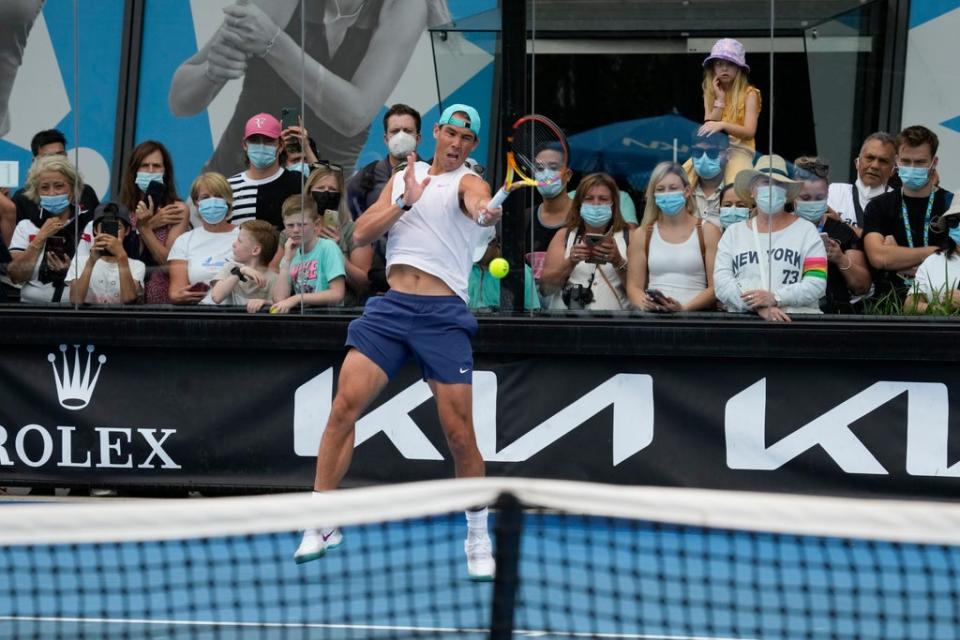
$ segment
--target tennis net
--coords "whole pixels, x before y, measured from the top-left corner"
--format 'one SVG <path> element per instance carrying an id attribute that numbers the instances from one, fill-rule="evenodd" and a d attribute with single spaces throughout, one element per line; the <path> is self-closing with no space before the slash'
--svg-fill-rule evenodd
<path id="1" fill-rule="evenodd" d="M 56 503 L 0 506 L 0 638 L 608 638 L 631 639 L 957 638 L 960 634 L 960 507 L 951 504 L 661 488 L 621 487 L 549 480 L 492 478 L 418 483 L 339 491 L 316 498 L 300 495 L 178 500 L 118 500 L 103 504 Z M 468 581 L 464 553 L 465 509 L 485 503 L 496 507 L 490 518 L 498 569 L 492 584 Z M 342 526 L 344 543 L 314 562 L 298 565 L 291 559 L 303 527 Z"/>

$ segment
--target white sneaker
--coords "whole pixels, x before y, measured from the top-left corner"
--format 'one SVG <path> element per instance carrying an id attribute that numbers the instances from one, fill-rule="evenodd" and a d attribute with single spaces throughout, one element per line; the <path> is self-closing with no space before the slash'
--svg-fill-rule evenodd
<path id="1" fill-rule="evenodd" d="M 467 561 L 467 568 L 470 579 L 476 581 L 490 581 L 494 579 L 495 573 L 495 561 L 493 557 L 491 540 L 487 534 L 477 535 L 470 534 L 464 544 Z"/>
<path id="2" fill-rule="evenodd" d="M 314 560 L 323 556 L 327 550 L 331 550 L 341 545 L 343 538 L 342 534 L 338 528 L 320 530 L 312 529 L 305 530 L 300 544 L 294 555 L 294 559 L 296 563 L 300 564 Z"/>

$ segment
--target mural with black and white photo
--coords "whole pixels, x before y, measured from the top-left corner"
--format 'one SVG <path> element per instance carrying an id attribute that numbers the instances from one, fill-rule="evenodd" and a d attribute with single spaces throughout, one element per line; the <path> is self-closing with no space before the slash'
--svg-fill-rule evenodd
<path id="1" fill-rule="evenodd" d="M 204 167 L 229 175 L 243 169 L 241 141 L 244 122 L 252 115 L 263 111 L 279 116 L 285 107 L 300 112 L 302 95 L 305 126 L 318 145 L 320 158 L 343 166 L 349 175 L 356 168 L 385 155 L 381 118 L 390 104 L 407 103 L 423 114 L 424 154 L 432 150 L 430 131 L 439 114 L 440 100 L 473 103 L 487 122 L 491 111 L 495 33 L 450 33 L 444 38 L 432 38 L 429 30 L 496 7 L 496 0 L 310 0 L 147 0 L 136 139 L 158 138 L 167 145 L 175 159 L 181 192 Z M 477 160 L 485 161 L 485 143 L 476 152 Z M 271 55 L 261 56 L 272 42 Z M 300 53 L 301 30 L 305 49 Z M 440 58 L 456 60 L 434 64 Z"/>

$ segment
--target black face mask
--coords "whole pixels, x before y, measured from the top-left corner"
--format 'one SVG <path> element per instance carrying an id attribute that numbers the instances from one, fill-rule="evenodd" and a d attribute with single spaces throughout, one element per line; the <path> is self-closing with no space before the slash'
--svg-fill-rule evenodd
<path id="1" fill-rule="evenodd" d="M 312 195 L 317 206 L 319 213 L 322 215 L 324 211 L 329 210 L 338 211 L 341 195 L 339 192 L 327 192 L 313 191 Z"/>

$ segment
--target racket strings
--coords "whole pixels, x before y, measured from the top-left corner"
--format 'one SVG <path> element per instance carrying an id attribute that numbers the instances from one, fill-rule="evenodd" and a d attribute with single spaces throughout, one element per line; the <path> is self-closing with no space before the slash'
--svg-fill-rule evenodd
<path id="1" fill-rule="evenodd" d="M 536 120 L 528 120 L 523 122 L 514 130 L 512 139 L 511 146 L 518 172 L 528 179 L 533 179 L 538 168 L 536 158 L 543 150 L 551 150 L 559 152 L 563 156 L 562 163 L 566 165 L 566 148 L 559 134 L 544 123 Z"/>

